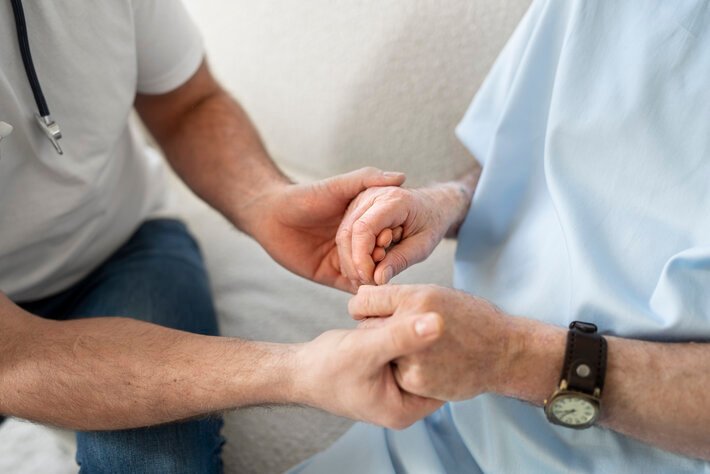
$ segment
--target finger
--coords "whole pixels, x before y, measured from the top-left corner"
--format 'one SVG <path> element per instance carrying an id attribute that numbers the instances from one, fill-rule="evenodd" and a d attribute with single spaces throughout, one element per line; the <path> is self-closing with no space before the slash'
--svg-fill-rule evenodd
<path id="1" fill-rule="evenodd" d="M 425 397 L 438 398 L 432 389 L 436 389 L 435 382 L 432 380 L 433 374 L 428 374 L 417 361 L 417 355 L 413 355 L 397 359 L 393 364 L 393 373 L 396 382 L 401 389 L 410 393 Z"/>
<path id="2" fill-rule="evenodd" d="M 347 280 L 360 280 L 360 276 L 357 271 L 353 263 L 352 254 L 352 225 L 362 214 L 370 204 L 366 202 L 361 202 L 353 209 L 351 204 L 341 222 L 335 235 L 335 241 L 338 254 L 338 259 L 340 266 L 340 272 Z M 370 275 L 369 281 L 362 283 L 372 283 L 372 275 Z"/>
<path id="3" fill-rule="evenodd" d="M 394 285 L 380 287 L 369 285 L 364 285 L 359 287 L 356 295 L 351 298 L 348 304 L 348 311 L 354 319 L 358 320 L 374 316 L 389 316 L 393 314 L 405 296 L 405 287 Z"/>
<path id="4" fill-rule="evenodd" d="M 406 177 L 403 173 L 397 172 L 388 172 L 372 167 L 366 167 L 351 172 L 329 178 L 323 181 L 323 185 L 333 194 L 340 199 L 345 199 L 349 201 L 356 197 L 359 193 L 370 187 L 379 186 L 400 186 L 405 182 Z"/>
<path id="5" fill-rule="evenodd" d="M 395 244 L 399 243 L 401 241 L 403 234 L 403 229 L 402 225 L 397 227 L 393 229 L 392 243 Z"/>
<path id="6" fill-rule="evenodd" d="M 398 359 L 395 363 L 391 364 L 393 374 L 395 381 L 402 391 L 411 395 L 435 400 L 444 401 L 444 399 L 439 397 L 435 391 L 437 388 L 436 382 L 434 378 L 436 374 L 428 374 L 420 367 L 416 366 L 414 359 L 416 355 Z"/>
<path id="7" fill-rule="evenodd" d="M 406 384 L 404 380 L 403 372 L 407 371 L 405 362 L 407 358 L 400 358 L 400 359 L 392 363 L 392 369 L 393 375 L 397 384 L 401 389 L 406 391 L 408 389 L 404 388 Z"/>
<path id="8" fill-rule="evenodd" d="M 360 329 L 368 329 L 380 327 L 388 323 L 388 318 L 384 317 L 368 317 L 360 321 L 357 326 Z"/>
<path id="9" fill-rule="evenodd" d="M 422 261 L 427 257 L 429 250 L 425 239 L 405 239 L 405 240 L 388 250 L 384 259 L 378 263 L 374 272 L 374 279 L 377 285 L 385 285 L 395 276 L 411 266 Z"/>
<path id="10" fill-rule="evenodd" d="M 397 205 L 397 201 L 389 201 L 374 204 L 365 211 L 363 215 L 354 222 L 352 228 L 352 263 L 358 271 L 370 276 L 374 275 L 375 267 L 372 256 L 379 235 L 386 229 L 390 229 L 399 226 L 405 222 L 407 218 L 408 210 L 406 205 L 402 206 Z"/>
<path id="11" fill-rule="evenodd" d="M 381 247 L 376 247 L 372 254 L 372 258 L 373 262 L 378 263 L 384 259 L 386 255 L 386 253 L 385 249 Z"/>
<path id="12" fill-rule="evenodd" d="M 346 278 L 342 276 L 338 275 L 332 283 L 332 286 L 337 289 L 354 294 L 356 294 L 358 289 L 358 285 L 353 285 L 352 281 L 351 281 Z"/>
<path id="13" fill-rule="evenodd" d="M 368 199 L 356 199 L 348 208 L 339 226 L 336 236 L 336 240 L 338 256 L 340 263 L 341 273 L 347 278 L 353 280 L 357 279 L 364 284 L 374 284 L 373 275 L 375 261 L 369 273 L 363 272 L 362 276 L 353 262 L 352 255 L 352 231 L 353 223 L 361 217 L 373 203 Z"/>
<path id="14" fill-rule="evenodd" d="M 386 248 L 390 246 L 393 240 L 393 230 L 388 228 L 381 231 L 376 240 L 376 245 L 379 247 Z"/>
<path id="15" fill-rule="evenodd" d="M 350 281 L 357 277 L 355 267 L 352 262 L 351 253 L 352 239 L 350 229 L 340 228 L 336 234 L 336 246 L 341 276 Z"/>
<path id="16" fill-rule="evenodd" d="M 444 402 L 439 400 L 424 397 L 409 393 L 405 391 L 402 394 L 402 402 L 405 412 L 409 414 L 411 423 L 405 423 L 399 428 L 403 430 L 415 422 L 429 415 L 443 406 Z"/>
<path id="17" fill-rule="evenodd" d="M 371 330 L 373 335 L 369 340 L 374 354 L 377 354 L 380 363 L 385 364 L 400 357 L 420 351 L 428 347 L 441 336 L 443 329 L 443 319 L 438 313 L 426 313 L 393 321 Z"/>
<path id="18" fill-rule="evenodd" d="M 445 403 L 442 401 L 413 394 L 397 387 L 399 398 L 398 405 L 389 407 L 389 413 L 397 415 L 391 416 L 386 424 L 386 427 L 396 430 L 406 429 L 414 423 L 429 415 L 441 407 Z"/>
<path id="19" fill-rule="evenodd" d="M 366 167 L 344 174 L 329 178 L 315 184 L 315 189 L 322 189 L 326 190 L 326 196 L 318 195 L 319 199 L 329 199 L 328 193 L 332 199 L 346 203 L 352 201 L 359 193 L 372 186 L 400 186 L 407 179 L 403 173 L 387 172 L 371 167 Z M 342 275 L 350 280 L 361 279 L 352 263 L 350 245 L 352 228 L 352 220 L 348 220 L 348 214 L 346 212 L 344 221 L 340 225 L 336 234 L 336 240 L 340 262 L 340 267 Z M 364 210 L 350 218 L 356 220 Z M 371 273 L 367 281 L 371 283 Z"/>

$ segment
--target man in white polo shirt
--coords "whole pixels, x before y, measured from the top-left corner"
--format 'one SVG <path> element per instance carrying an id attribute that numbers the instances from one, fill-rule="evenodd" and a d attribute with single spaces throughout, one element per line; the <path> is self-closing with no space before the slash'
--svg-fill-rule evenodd
<path id="1" fill-rule="evenodd" d="M 0 147 L 0 413 L 78 430 L 78 460 L 82 472 L 216 472 L 220 470 L 220 418 L 194 419 L 201 415 L 244 405 L 300 402 L 347 416 L 399 428 L 436 409 L 440 402 L 407 394 L 396 386 L 389 361 L 425 347 L 438 337 L 438 326 L 427 318 L 414 318 L 393 329 L 332 331 L 304 345 L 268 344 L 216 337 L 218 331 L 206 275 L 197 246 L 181 222 L 165 217 L 164 163 L 149 151 L 129 116 L 135 108 L 164 151 L 169 163 L 192 190 L 265 247 L 275 260 L 297 274 L 345 290 L 354 285 L 341 274 L 334 236 L 347 205 L 359 192 L 371 186 L 401 185 L 404 176 L 367 168 L 307 186 L 292 183 L 274 166 L 243 110 L 216 84 L 206 65 L 200 36 L 180 2 L 165 0 L 11 2 L 0 3 L 0 121 L 4 122 Z"/>

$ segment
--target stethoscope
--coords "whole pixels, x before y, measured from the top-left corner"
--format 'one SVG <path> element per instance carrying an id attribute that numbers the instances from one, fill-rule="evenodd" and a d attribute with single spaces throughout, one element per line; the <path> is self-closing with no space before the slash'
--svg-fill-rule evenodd
<path id="1" fill-rule="evenodd" d="M 37 123 L 53 145 L 58 154 L 62 155 L 63 151 L 58 141 L 62 138 L 62 133 L 60 127 L 52 118 L 35 69 L 31 54 L 22 0 L 11 0 L 16 28 L 17 32 L 18 42 L 26 74 L 30 84 L 39 113 L 35 115 Z M 4 122 L 0 122 L 0 141 L 12 132 L 12 126 Z"/>

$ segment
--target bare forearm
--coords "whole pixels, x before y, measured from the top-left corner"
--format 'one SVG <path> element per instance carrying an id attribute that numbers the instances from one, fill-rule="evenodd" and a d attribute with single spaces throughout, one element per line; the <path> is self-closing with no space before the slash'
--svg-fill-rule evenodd
<path id="1" fill-rule="evenodd" d="M 44 320 L 23 311 L 0 293 L 0 413 L 76 430 L 115 430 L 170 422 L 237 407 L 259 404 L 303 404 L 325 409 L 335 414 L 399 429 L 432 412 L 441 405 L 440 401 L 420 397 L 398 390 L 392 370 L 392 361 L 405 354 L 423 351 L 441 335 L 430 319 L 416 318 L 372 330 L 335 330 L 326 332 L 310 342 L 289 345 L 247 342 L 234 339 L 194 335 L 124 318 L 95 318 L 62 322 Z"/>
<path id="2" fill-rule="evenodd" d="M 249 232 L 249 218 L 246 211 L 253 200 L 270 188 L 290 183 L 288 179 L 271 160 L 255 128 L 242 108 L 225 90 L 220 87 L 203 64 L 194 77 L 179 89 L 164 96 L 137 96 L 136 108 L 165 153 L 167 159 L 184 182 L 200 197 L 224 215 L 238 227 Z"/>
<path id="3" fill-rule="evenodd" d="M 164 143 L 166 155 L 177 172 L 193 191 L 223 214 L 242 230 L 249 230 L 242 211 L 252 200 L 271 186 L 290 183 L 269 157 L 248 117 L 238 104 L 223 91 L 206 100 L 185 116 L 176 132 Z"/>
<path id="4" fill-rule="evenodd" d="M 475 168 L 467 172 L 458 179 L 444 183 L 436 184 L 422 190 L 430 194 L 436 199 L 439 212 L 447 214 L 445 221 L 448 226 L 445 235 L 448 238 L 456 238 L 459 230 L 468 212 L 477 185 L 481 170 L 480 166 L 476 166 Z"/>
<path id="5" fill-rule="evenodd" d="M 476 165 L 476 167 L 471 171 L 452 183 L 457 189 L 458 197 L 456 209 L 457 213 L 453 222 L 449 228 L 446 235 L 447 238 L 456 238 L 460 228 L 469 210 L 476 187 L 482 170 L 480 166 Z"/>
<path id="6" fill-rule="evenodd" d="M 710 460 L 710 357 L 710 343 L 655 343 L 607 336 L 608 346 L 608 362 L 600 425 L 664 449 L 689 456 Z M 513 351 L 517 354 L 505 381 L 501 379 L 499 393 L 541 405 L 558 383 L 565 346 L 566 330 L 527 320 L 516 318 L 514 324 L 518 342 L 513 344 Z"/>
<path id="7" fill-rule="evenodd" d="M 288 402 L 291 391 L 291 365 L 294 349 L 289 346 L 249 342 L 233 339 L 194 335 L 124 318 L 99 318 L 62 322 L 48 321 L 25 314 L 15 333 L 16 344 L 4 351 L 0 368 L 0 412 L 43 423 L 80 430 L 121 429 L 163 423 L 247 405 Z"/>

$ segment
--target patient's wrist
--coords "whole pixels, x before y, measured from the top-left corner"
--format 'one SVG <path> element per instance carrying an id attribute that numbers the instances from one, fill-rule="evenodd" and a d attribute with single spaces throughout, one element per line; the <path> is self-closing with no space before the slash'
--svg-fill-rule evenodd
<path id="1" fill-rule="evenodd" d="M 468 192 L 462 184 L 457 181 L 435 184 L 425 188 L 421 188 L 420 191 L 429 197 L 432 201 L 434 208 L 432 211 L 441 218 L 441 227 L 440 231 L 442 238 L 449 235 L 454 227 L 457 229 L 467 212 L 470 201 L 470 197 Z"/>
<path id="2" fill-rule="evenodd" d="M 498 394 L 522 400 L 538 405 L 542 405 L 545 399 L 558 381 L 565 349 L 566 333 L 564 329 L 537 321 L 518 317 L 511 317 L 507 329 L 505 360 L 492 391 Z"/>

